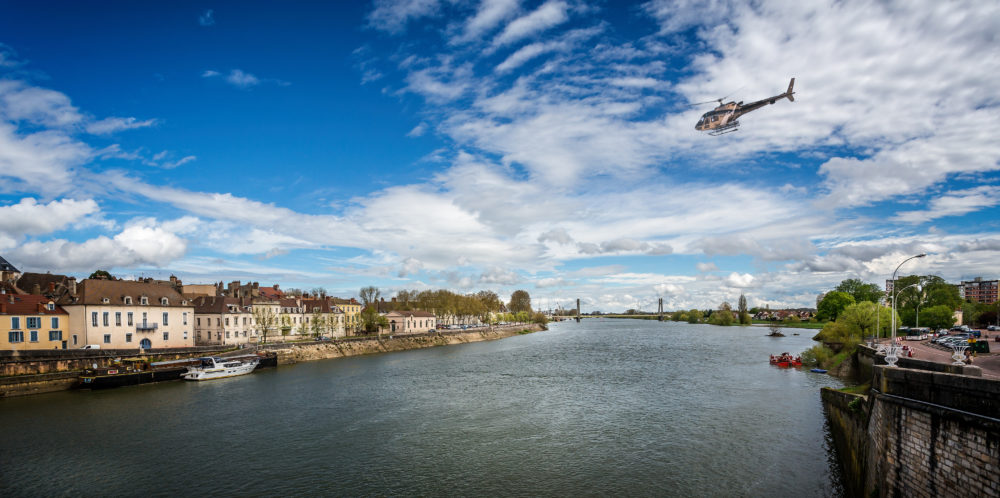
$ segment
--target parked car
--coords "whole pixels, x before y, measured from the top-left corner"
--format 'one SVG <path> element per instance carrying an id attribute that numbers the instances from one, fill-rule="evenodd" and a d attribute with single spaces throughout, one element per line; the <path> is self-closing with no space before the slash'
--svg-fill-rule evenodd
<path id="1" fill-rule="evenodd" d="M 84 346 L 80 349 L 101 349 L 100 345 L 98 344 L 89 344 Z"/>

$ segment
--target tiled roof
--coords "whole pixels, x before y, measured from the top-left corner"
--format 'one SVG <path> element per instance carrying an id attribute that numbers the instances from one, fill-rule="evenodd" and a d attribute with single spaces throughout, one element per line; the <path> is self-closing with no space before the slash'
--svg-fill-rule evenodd
<path id="1" fill-rule="evenodd" d="M 436 317 L 436 315 L 430 312 L 422 311 L 395 311 L 388 313 L 393 315 L 393 313 L 408 317 L 414 317 L 427 318 Z"/>
<path id="2" fill-rule="evenodd" d="M 0 271 L 20 272 L 14 266 L 7 261 L 0 255 Z"/>
<path id="3" fill-rule="evenodd" d="M 195 313 L 202 314 L 217 314 L 239 312 L 246 312 L 240 299 L 231 297 L 213 296 L 199 296 L 192 301 L 195 308 Z M 230 311 L 230 306 L 234 306 L 236 311 Z"/>
<path id="4" fill-rule="evenodd" d="M 51 300 L 45 296 L 35 295 L 19 295 L 7 294 L 5 295 L 0 295 L 0 301 L 2 301 L 3 314 L 8 315 L 69 315 L 62 307 L 56 305 L 54 310 L 49 310 L 45 307 Z"/>
<path id="5" fill-rule="evenodd" d="M 168 306 L 175 307 L 185 306 L 183 302 L 188 300 L 170 286 L 161 284 L 136 281 L 92 279 L 87 279 L 77 284 L 77 296 L 65 296 L 59 299 L 59 304 L 84 304 L 88 305 L 103 304 L 103 299 L 107 297 L 109 305 L 124 305 L 124 298 L 129 295 L 132 299 L 132 305 L 140 305 L 140 297 L 147 297 L 150 306 L 160 306 L 161 298 L 168 298 Z M 186 306 L 193 306 L 190 302 Z"/>

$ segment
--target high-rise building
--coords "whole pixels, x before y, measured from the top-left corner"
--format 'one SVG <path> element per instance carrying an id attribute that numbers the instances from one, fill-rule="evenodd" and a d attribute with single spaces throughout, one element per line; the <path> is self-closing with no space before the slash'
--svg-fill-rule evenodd
<path id="1" fill-rule="evenodd" d="M 1000 290 L 1000 281 L 996 280 L 983 280 L 982 277 L 977 277 L 970 281 L 962 281 L 960 285 L 960 293 L 963 298 L 967 300 L 987 304 L 997 303 L 998 299 L 998 290 Z"/>

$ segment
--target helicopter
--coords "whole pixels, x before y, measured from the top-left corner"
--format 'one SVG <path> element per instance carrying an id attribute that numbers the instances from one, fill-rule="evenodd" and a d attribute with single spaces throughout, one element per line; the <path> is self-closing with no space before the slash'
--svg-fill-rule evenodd
<path id="1" fill-rule="evenodd" d="M 737 131 L 740 124 L 737 120 L 743 115 L 766 105 L 775 103 L 782 98 L 786 98 L 794 103 L 793 88 L 795 78 L 792 77 L 786 92 L 778 95 L 746 104 L 742 102 L 729 102 L 723 105 L 722 101 L 726 97 L 690 105 L 700 105 L 713 102 L 720 103 L 716 108 L 703 115 L 694 128 L 699 131 L 707 131 L 709 135 L 716 136 Z"/>

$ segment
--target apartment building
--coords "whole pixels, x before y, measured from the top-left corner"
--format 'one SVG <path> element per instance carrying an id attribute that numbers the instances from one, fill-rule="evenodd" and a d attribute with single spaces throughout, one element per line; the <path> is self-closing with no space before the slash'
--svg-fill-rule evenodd
<path id="1" fill-rule="evenodd" d="M 36 350 L 65 349 L 69 346 L 65 331 L 69 324 L 69 314 L 51 299 L 40 295 L 26 295 L 0 294 L 0 350 Z"/>
<path id="2" fill-rule="evenodd" d="M 998 302 L 998 291 L 1000 291 L 1000 281 L 996 280 L 983 280 L 982 277 L 977 277 L 970 281 L 962 281 L 959 286 L 961 296 L 966 300 L 987 304 L 992 304 Z"/>
<path id="3" fill-rule="evenodd" d="M 259 342 L 259 332 L 256 327 L 252 311 L 252 306 L 249 301 L 230 297 L 218 296 L 202 296 L 194 299 L 194 337 L 195 345 L 239 345 Z"/>
<path id="4" fill-rule="evenodd" d="M 141 348 L 145 349 L 187 347 L 194 346 L 193 329 L 194 305 L 171 286 L 156 283 L 151 280 L 128 281 L 120 280 L 86 279 L 76 285 L 72 292 L 60 297 L 57 303 L 69 314 L 69 347 L 81 347 L 88 344 L 95 344 L 103 348 Z"/>

